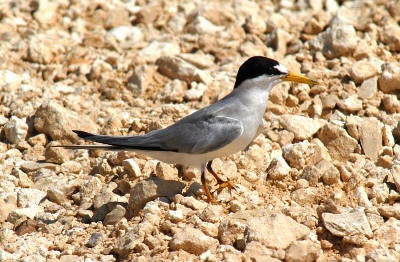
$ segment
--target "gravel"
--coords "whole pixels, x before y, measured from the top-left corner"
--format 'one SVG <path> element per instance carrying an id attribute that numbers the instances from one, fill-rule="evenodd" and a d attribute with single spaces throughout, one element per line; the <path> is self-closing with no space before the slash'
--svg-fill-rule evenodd
<path id="1" fill-rule="evenodd" d="M 400 87 L 400 6 L 397 1 L 336 1 L 332 0 L 294 1 L 161 1 L 41 1 L 5 0 L 0 5 L 0 261 L 222 261 L 328 261 L 332 260 L 381 261 L 400 261 L 400 146 L 400 107 L 398 91 Z M 141 134 L 170 125 L 191 112 L 208 105 L 228 94 L 233 86 L 237 69 L 244 60 L 253 55 L 264 55 L 278 60 L 290 69 L 321 81 L 317 86 L 284 83 L 272 89 L 265 117 L 265 126 L 247 150 L 213 162 L 213 169 L 223 178 L 235 182 L 236 190 L 218 190 L 212 176 L 207 176 L 218 203 L 210 206 L 205 200 L 198 170 L 166 164 L 132 152 L 114 152 L 75 150 L 48 147 L 52 145 L 82 143 L 71 130 L 77 129 L 104 134 L 119 135 Z"/>

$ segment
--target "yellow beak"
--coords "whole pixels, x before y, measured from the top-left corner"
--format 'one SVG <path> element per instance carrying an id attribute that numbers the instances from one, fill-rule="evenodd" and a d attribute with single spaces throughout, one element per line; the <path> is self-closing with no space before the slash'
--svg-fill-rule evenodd
<path id="1" fill-rule="evenodd" d="M 318 82 L 307 77 L 297 74 L 290 72 L 288 73 L 290 74 L 281 77 L 282 80 L 284 81 L 288 81 L 300 83 L 304 83 L 309 85 L 312 86 L 318 84 Z"/>

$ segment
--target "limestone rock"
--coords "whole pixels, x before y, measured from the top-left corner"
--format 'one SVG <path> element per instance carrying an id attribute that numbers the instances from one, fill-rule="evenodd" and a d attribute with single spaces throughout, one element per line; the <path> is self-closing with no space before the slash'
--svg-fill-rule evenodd
<path id="1" fill-rule="evenodd" d="M 54 101 L 47 101 L 42 104 L 35 113 L 34 126 L 37 131 L 42 132 L 50 136 L 54 140 L 60 140 L 64 139 L 72 141 L 77 141 L 78 137 L 71 130 L 84 130 L 88 132 L 96 132 L 96 124 L 90 119 L 86 116 L 67 109 L 63 107 Z"/>
<path id="2" fill-rule="evenodd" d="M 279 119 L 281 125 L 287 130 L 295 134 L 295 139 L 301 140 L 310 139 L 325 123 L 325 121 L 320 119 L 314 119 L 302 116 L 289 114 L 284 114 L 286 115 L 282 115 Z"/>
<path id="3" fill-rule="evenodd" d="M 358 147 L 358 142 L 354 138 L 350 137 L 344 129 L 334 124 L 328 123 L 320 129 L 318 133 L 318 137 L 323 143 L 327 148 L 332 159 L 339 160 L 348 159 L 349 155 L 355 151 Z"/>
<path id="4" fill-rule="evenodd" d="M 152 178 L 150 179 L 144 180 L 138 183 L 131 189 L 129 202 L 128 209 L 134 213 L 140 210 L 146 203 L 155 199 L 161 196 L 172 196 L 176 194 L 180 193 L 185 186 L 183 183 L 177 181 L 171 180 L 163 180 L 156 178 Z"/>
<path id="5" fill-rule="evenodd" d="M 322 214 L 322 219 L 325 227 L 334 235 L 342 237 L 347 236 L 362 234 L 368 237 L 372 237 L 373 233 L 370 227 L 370 225 L 363 209 L 354 209 L 347 212 L 341 214 L 325 213 Z"/>
<path id="6" fill-rule="evenodd" d="M 378 70 L 377 69 L 374 65 L 367 61 L 361 60 L 362 61 L 358 61 L 352 65 L 350 71 L 350 75 L 354 80 L 358 84 L 363 82 L 365 80 L 373 77 L 378 74 Z"/>
<path id="7" fill-rule="evenodd" d="M 286 252 L 285 259 L 285 261 L 292 262 L 311 261 L 315 261 L 322 253 L 321 245 L 318 243 L 307 239 L 305 240 L 300 240 L 295 242 L 290 245 Z"/>
<path id="8" fill-rule="evenodd" d="M 217 240 L 206 235 L 198 229 L 190 227 L 186 227 L 186 228 L 178 230 L 174 235 L 168 246 L 173 250 L 185 250 L 185 251 L 193 254 L 198 255 L 208 250 L 212 250 L 216 248 L 218 244 L 218 240 Z"/>
<path id="9" fill-rule="evenodd" d="M 375 76 L 368 79 L 363 80 L 361 85 L 358 90 L 358 96 L 363 99 L 368 99 L 374 97 L 375 93 L 376 94 L 378 87 L 378 77 Z"/>
<path id="10" fill-rule="evenodd" d="M 382 147 L 382 129 L 383 125 L 378 119 L 374 118 L 364 118 L 361 123 L 360 130 L 360 140 L 362 148 L 365 154 L 369 157 L 374 161 L 378 160 L 378 156 Z"/>
<path id="11" fill-rule="evenodd" d="M 163 56 L 156 60 L 156 64 L 158 67 L 158 71 L 162 74 L 172 79 L 179 79 L 184 81 L 189 84 L 193 81 L 207 83 L 210 81 L 209 77 L 206 72 L 199 69 L 178 57 L 173 57 Z"/>
<path id="12" fill-rule="evenodd" d="M 383 64 L 382 65 L 382 73 L 378 80 L 379 89 L 383 91 L 384 92 L 391 92 L 400 89 L 400 64 L 398 63 L 385 63 Z"/>
<path id="13" fill-rule="evenodd" d="M 8 121 L 4 127 L 5 134 L 8 141 L 14 144 L 16 144 L 19 142 L 24 141 L 27 136 L 28 132 L 28 126 L 26 122 L 26 120 L 18 118 L 19 117 L 14 116 L 13 115 L 9 121 Z"/>

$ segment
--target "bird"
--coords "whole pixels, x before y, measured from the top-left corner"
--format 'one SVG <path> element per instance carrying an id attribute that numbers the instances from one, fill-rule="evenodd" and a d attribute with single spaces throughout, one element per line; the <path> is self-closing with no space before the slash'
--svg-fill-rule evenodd
<path id="1" fill-rule="evenodd" d="M 254 56 L 247 59 L 239 68 L 233 89 L 229 94 L 212 104 L 184 117 L 173 124 L 165 128 L 151 131 L 143 135 L 123 136 L 98 135 L 79 130 L 72 130 L 82 139 L 99 143 L 88 145 L 66 145 L 61 147 L 73 149 L 95 149 L 133 151 L 167 163 L 189 166 L 200 169 L 201 173 L 201 183 L 208 202 L 213 203 L 217 202 L 212 196 L 206 181 L 206 170 L 215 177 L 220 189 L 236 187 L 231 181 L 224 181 L 211 168 L 213 159 L 231 155 L 247 148 L 263 127 L 263 117 L 266 110 L 269 93 L 274 86 L 285 81 L 307 84 L 311 86 L 318 84 L 318 82 L 307 77 L 290 71 L 276 60 L 262 56 Z"/>

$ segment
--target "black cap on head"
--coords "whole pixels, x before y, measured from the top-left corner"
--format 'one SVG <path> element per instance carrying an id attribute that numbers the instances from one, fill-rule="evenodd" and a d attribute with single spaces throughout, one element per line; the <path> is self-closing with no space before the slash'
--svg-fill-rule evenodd
<path id="1" fill-rule="evenodd" d="M 240 67 L 237 75 L 236 80 L 234 87 L 235 88 L 239 86 L 244 80 L 255 78 L 262 75 L 283 75 L 289 72 L 282 72 L 279 67 L 280 63 L 275 60 L 266 57 L 260 56 L 253 56 L 244 62 Z"/>

